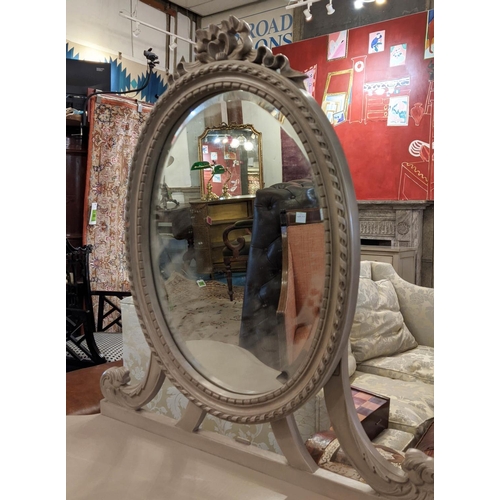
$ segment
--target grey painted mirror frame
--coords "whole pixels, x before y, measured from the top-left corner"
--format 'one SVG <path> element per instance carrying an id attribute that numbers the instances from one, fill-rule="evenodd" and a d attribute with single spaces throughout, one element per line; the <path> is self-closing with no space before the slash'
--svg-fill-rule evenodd
<path id="1" fill-rule="evenodd" d="M 338 139 L 321 109 L 303 87 L 304 74 L 292 70 L 284 56 L 274 55 L 265 47 L 253 50 L 249 25 L 231 16 L 220 28 L 214 25 L 197 32 L 197 61 L 191 64 L 179 63 L 176 74 L 170 76 L 169 88 L 153 109 L 141 134 L 133 160 L 127 203 L 126 222 L 128 226 L 127 255 L 134 302 L 144 334 L 151 351 L 149 372 L 144 383 L 130 387 L 128 373 L 124 368 L 109 369 L 101 378 L 101 388 L 107 401 L 136 410 L 152 400 L 166 377 L 190 400 L 189 410 L 180 424 L 186 430 L 197 430 L 206 413 L 234 422 L 250 424 L 270 422 L 290 465 L 314 472 L 303 444 L 293 437 L 292 413 L 323 387 L 329 414 L 343 449 L 367 483 L 385 498 L 416 499 L 433 498 L 434 460 L 417 450 L 409 450 L 400 469 L 387 462 L 370 443 L 359 422 L 351 396 L 347 365 L 347 343 L 356 305 L 360 255 L 357 205 L 349 171 Z M 324 220 L 326 276 L 318 329 L 304 363 L 279 390 L 253 396 L 226 391 L 200 375 L 186 359 L 175 342 L 163 315 L 155 289 L 150 252 L 150 213 L 154 192 L 155 172 L 164 148 L 174 136 L 178 127 L 193 108 L 205 100 L 229 89 L 244 91 L 261 95 L 291 122 L 308 156 Z"/>

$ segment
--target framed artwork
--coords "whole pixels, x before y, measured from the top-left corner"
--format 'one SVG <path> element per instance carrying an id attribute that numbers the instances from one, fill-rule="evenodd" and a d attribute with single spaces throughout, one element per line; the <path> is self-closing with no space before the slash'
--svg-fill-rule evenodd
<path id="1" fill-rule="evenodd" d="M 337 94 L 330 94 L 325 96 L 323 103 L 322 108 L 330 122 L 332 124 L 335 126 L 340 124 L 344 122 L 346 118 L 347 93 L 339 93 Z"/>
<path id="2" fill-rule="evenodd" d="M 237 158 L 236 152 L 230 151 L 226 148 L 224 150 L 224 159 L 234 160 L 238 159 Z"/>
<path id="3" fill-rule="evenodd" d="M 347 54 L 347 43 L 348 31 L 344 30 L 329 35 L 328 40 L 327 60 L 329 61 L 337 59 L 345 58 Z"/>
<path id="4" fill-rule="evenodd" d="M 394 96 L 390 97 L 389 102 L 389 106 L 387 112 L 387 126 L 408 126 L 409 118 L 409 95 L 404 95 L 402 96 Z"/>
<path id="5" fill-rule="evenodd" d="M 403 42 L 403 44 L 396 45 L 390 47 L 390 67 L 401 66 L 399 65 L 404 65 L 406 60 L 407 44 Z"/>
<path id="6" fill-rule="evenodd" d="M 368 54 L 383 52 L 385 47 L 385 30 L 380 30 L 382 31 L 378 31 L 370 33 L 369 36 Z"/>
<path id="7" fill-rule="evenodd" d="M 434 58 L 434 9 L 428 11 L 427 18 L 426 34 L 425 39 L 425 44 L 424 59 Z"/>
<path id="8" fill-rule="evenodd" d="M 327 77 L 324 94 L 321 106 L 328 118 L 331 124 L 335 126 L 345 122 L 348 118 L 348 111 L 352 89 L 353 75 L 353 69 L 329 73 Z"/>
<path id="9" fill-rule="evenodd" d="M 307 76 L 307 78 L 305 81 L 306 89 L 309 94 L 314 97 L 315 95 L 315 88 L 316 78 L 317 68 L 317 64 L 311 67 L 305 72 Z"/>

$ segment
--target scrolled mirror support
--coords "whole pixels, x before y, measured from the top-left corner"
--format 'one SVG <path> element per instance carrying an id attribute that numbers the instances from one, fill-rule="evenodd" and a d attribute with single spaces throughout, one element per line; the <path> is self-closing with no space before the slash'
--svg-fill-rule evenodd
<path id="1" fill-rule="evenodd" d="M 434 498 L 434 459 L 428 456 L 419 450 L 411 449 L 405 452 L 405 457 L 400 470 L 396 468 L 381 456 L 368 439 L 361 425 L 352 400 L 348 372 L 347 352 L 340 362 L 340 369 L 335 372 L 324 387 L 325 402 L 333 426 L 341 446 L 358 472 L 375 491 L 386 498 L 410 500 L 430 500 Z"/>
<path id="2" fill-rule="evenodd" d="M 132 409 L 137 410 L 149 403 L 156 395 L 165 381 L 165 375 L 155 357 L 151 354 L 147 374 L 141 383 L 129 385 L 130 380 L 129 371 L 124 367 L 113 367 L 105 371 L 102 375 L 100 381 L 101 392 L 105 398 L 109 401 Z"/>

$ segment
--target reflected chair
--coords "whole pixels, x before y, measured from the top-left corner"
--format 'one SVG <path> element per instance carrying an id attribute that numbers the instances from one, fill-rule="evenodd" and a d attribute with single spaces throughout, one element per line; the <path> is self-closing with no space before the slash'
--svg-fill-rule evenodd
<path id="1" fill-rule="evenodd" d="M 85 366 L 120 360 L 122 358 L 123 344 L 121 333 L 108 333 L 104 331 L 114 324 L 120 325 L 119 318 L 103 328 L 103 319 L 111 312 L 116 311 L 120 312 L 118 307 L 112 303 L 112 311 L 104 312 L 104 303 L 107 296 L 116 294 L 112 292 L 92 292 L 90 287 L 89 270 L 89 257 L 92 250 L 92 245 L 85 245 L 81 247 L 73 247 L 66 239 L 66 351 L 67 363 Z M 92 298 L 93 293 L 99 295 L 99 312 L 98 323 L 101 331 L 96 331 L 96 325 L 94 316 Z M 129 292 L 116 292 L 121 296 L 131 295 Z"/>
<path id="2" fill-rule="evenodd" d="M 319 207 L 313 181 L 309 179 L 298 179 L 280 183 L 257 190 L 255 199 L 251 241 L 248 256 L 239 341 L 240 347 L 246 348 L 265 364 L 281 371 L 278 334 L 278 321 L 277 312 L 282 283 L 282 240 L 280 216 L 283 210 L 288 210 Z"/>
<path id="3" fill-rule="evenodd" d="M 324 291 L 325 271 L 325 238 L 320 208 L 308 208 L 283 211 L 281 215 L 281 226 L 283 263 L 280 296 L 277 310 L 280 365 L 283 372 L 291 374 L 294 370 L 294 364 L 297 360 L 301 351 L 307 349 L 308 343 L 313 337 L 319 321 L 319 313 Z"/>
<path id="4" fill-rule="evenodd" d="M 223 242 L 225 246 L 222 253 L 224 262 L 229 296 L 231 301 L 233 301 L 234 295 L 233 291 L 232 272 L 232 263 L 245 264 L 248 260 L 251 238 L 251 232 L 253 224 L 253 218 L 243 220 L 237 221 L 225 229 L 223 233 Z M 238 233 L 236 240 L 229 237 L 233 231 Z"/>

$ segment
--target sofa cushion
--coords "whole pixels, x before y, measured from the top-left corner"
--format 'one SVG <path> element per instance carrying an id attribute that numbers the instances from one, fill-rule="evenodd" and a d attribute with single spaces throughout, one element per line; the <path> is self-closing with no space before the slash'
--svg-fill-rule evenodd
<path id="1" fill-rule="evenodd" d="M 406 326 L 400 311 L 398 299 L 392 282 L 386 279 L 378 281 L 360 277 L 356 310 L 350 335 L 352 351 L 355 358 L 358 363 L 377 357 L 389 356 L 412 349 L 418 345 L 415 339 Z"/>
<path id="2" fill-rule="evenodd" d="M 348 373 L 350 378 L 353 375 L 356 370 L 357 366 L 356 360 L 352 352 L 352 349 L 350 340 L 349 338 L 348 345 Z"/>
<path id="3" fill-rule="evenodd" d="M 411 433 L 418 439 L 425 432 L 432 422 L 434 417 L 434 386 L 429 384 L 418 381 L 409 382 L 356 371 L 350 380 L 352 386 L 390 398 L 389 413 L 389 428 L 396 429 Z"/>
<path id="4" fill-rule="evenodd" d="M 402 452 L 406 450 L 409 446 L 415 442 L 415 437 L 410 433 L 395 429 L 386 428 L 371 442 L 375 445 L 381 445 Z"/>
<path id="5" fill-rule="evenodd" d="M 369 261 L 361 261 L 360 266 L 360 275 L 359 273 L 360 278 L 367 278 L 371 279 L 372 278 L 371 271 L 371 262 Z"/>
<path id="6" fill-rule="evenodd" d="M 375 358 L 365 361 L 357 366 L 358 370 L 366 373 L 370 373 L 381 376 L 408 381 L 413 381 L 418 380 L 425 383 L 434 384 L 434 347 L 420 346 L 392 356 Z"/>

